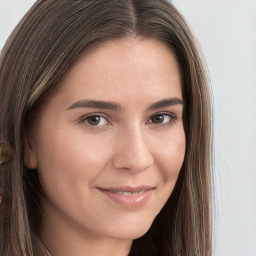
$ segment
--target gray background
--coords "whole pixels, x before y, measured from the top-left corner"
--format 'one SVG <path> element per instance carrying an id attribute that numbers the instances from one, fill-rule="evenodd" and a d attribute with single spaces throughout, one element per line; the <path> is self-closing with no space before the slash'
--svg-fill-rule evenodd
<path id="1" fill-rule="evenodd" d="M 256 256 L 256 127 L 256 110 L 255 106 L 256 92 L 256 2 L 243 0 L 175 0 L 172 1 L 188 21 L 199 40 L 205 55 L 206 60 L 211 78 L 212 89 L 214 98 L 215 112 L 214 138 L 215 148 L 215 186 L 216 204 L 214 217 L 215 241 L 215 256 Z M 0 0 L 0 50 L 8 36 L 20 19 L 35 1 L 31 0 Z"/>

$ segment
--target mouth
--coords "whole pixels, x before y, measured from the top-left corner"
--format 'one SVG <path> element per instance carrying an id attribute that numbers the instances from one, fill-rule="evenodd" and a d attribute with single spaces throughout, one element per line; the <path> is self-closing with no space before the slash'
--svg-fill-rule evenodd
<path id="1" fill-rule="evenodd" d="M 132 192 L 132 191 L 115 190 L 111 189 L 106 189 L 98 188 L 100 189 L 107 192 L 119 194 L 127 196 L 132 196 L 141 194 L 145 192 L 146 191 L 148 191 L 145 189 L 141 190 Z M 149 190 L 151 189 L 147 189 Z"/>
<path id="2" fill-rule="evenodd" d="M 147 186 L 139 186 L 135 187 L 121 187 L 101 188 L 96 188 L 102 193 L 109 199 L 116 204 L 123 206 L 123 207 L 134 208 L 140 207 L 146 205 L 152 196 L 153 193 L 156 188 L 155 187 Z"/>

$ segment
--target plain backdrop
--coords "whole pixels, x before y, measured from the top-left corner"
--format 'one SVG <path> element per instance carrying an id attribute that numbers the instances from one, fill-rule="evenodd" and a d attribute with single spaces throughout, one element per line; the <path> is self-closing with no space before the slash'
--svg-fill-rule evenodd
<path id="1" fill-rule="evenodd" d="M 215 187 L 214 191 L 216 204 L 214 217 L 215 241 L 214 256 L 256 256 L 256 250 L 256 119 L 256 83 L 256 1 L 236 0 L 173 0 L 174 4 L 185 17 L 199 40 L 204 53 L 211 79 L 211 84 L 214 100 L 214 120 L 215 168 Z M 32 0 L 0 0 L 0 50 L 11 31 L 29 8 L 36 1 Z"/>

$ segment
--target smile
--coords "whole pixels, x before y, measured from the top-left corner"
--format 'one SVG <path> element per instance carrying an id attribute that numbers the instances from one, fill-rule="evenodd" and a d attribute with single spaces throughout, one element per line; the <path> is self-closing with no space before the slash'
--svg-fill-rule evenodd
<path id="1" fill-rule="evenodd" d="M 123 207 L 134 208 L 142 207 L 142 206 L 146 205 L 152 196 L 153 193 L 155 189 L 155 187 L 148 187 L 143 186 L 145 187 L 137 187 L 110 188 L 106 188 L 108 189 L 102 188 L 98 188 L 98 190 L 106 196 L 108 200 L 110 200 L 116 204 L 117 204 Z"/>
<path id="2" fill-rule="evenodd" d="M 136 191 L 138 192 L 134 191 L 136 192 L 123 191 L 117 190 L 106 190 L 104 191 L 108 191 L 112 193 L 115 193 L 123 195 L 128 196 L 138 195 L 141 194 L 147 190 Z"/>

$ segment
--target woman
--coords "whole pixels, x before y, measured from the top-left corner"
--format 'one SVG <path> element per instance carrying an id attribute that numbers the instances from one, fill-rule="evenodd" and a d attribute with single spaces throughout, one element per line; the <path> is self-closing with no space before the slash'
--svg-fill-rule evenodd
<path id="1" fill-rule="evenodd" d="M 0 97 L 1 113 L 0 130 L 1 152 L 1 255 L 7 256 L 58 255 L 191 255 L 211 256 L 211 183 L 210 162 L 211 132 L 210 101 L 204 68 L 193 37 L 183 18 L 171 4 L 164 0 L 82 0 L 69 1 L 40 0 L 36 2 L 11 35 L 1 54 L 0 79 Z"/>

